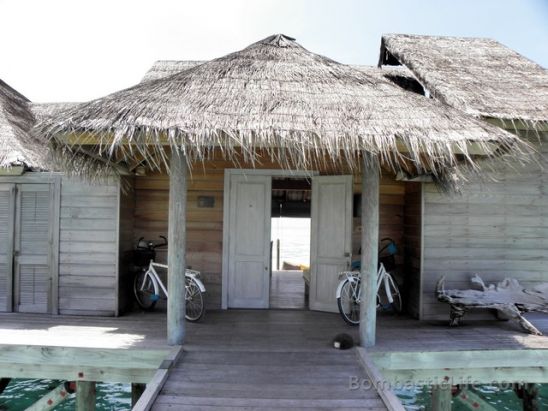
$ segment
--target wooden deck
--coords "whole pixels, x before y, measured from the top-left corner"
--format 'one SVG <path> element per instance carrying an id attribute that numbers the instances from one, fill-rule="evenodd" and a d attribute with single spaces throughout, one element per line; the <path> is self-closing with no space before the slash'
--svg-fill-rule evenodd
<path id="1" fill-rule="evenodd" d="M 0 344 L 30 345 L 87 348 L 118 349 L 164 349 L 169 350 L 166 340 L 166 332 L 165 313 L 156 312 L 152 313 L 133 313 L 127 316 L 113 317 L 67 316 L 63 315 L 55 316 L 43 314 L 0 313 Z"/>
<path id="2" fill-rule="evenodd" d="M 305 311 L 292 311 L 271 310 L 267 311 L 230 311 L 209 313 L 203 324 L 190 324 L 188 337 L 183 356 L 171 373 L 152 409 L 157 410 L 178 409 L 222 410 L 257 409 L 358 409 L 385 410 L 385 406 L 374 388 L 351 390 L 349 384 L 352 377 L 363 380 L 367 378 L 354 350 L 340 351 L 333 349 L 330 342 L 336 333 L 349 331 L 355 335 L 355 329 L 348 329 L 337 315 Z"/>
<path id="3" fill-rule="evenodd" d="M 270 284 L 270 309 L 303 309 L 307 308 L 307 302 L 305 296 L 305 284 L 302 271 L 294 270 L 286 270 L 282 271 L 273 271 L 272 274 Z"/>
<path id="4" fill-rule="evenodd" d="M 515 322 L 509 321 L 486 320 L 482 321 L 464 319 L 462 325 L 455 327 L 448 327 L 449 315 L 446 321 L 419 321 L 403 317 L 397 317 L 386 315 L 380 315 L 377 320 L 377 345 L 368 351 L 385 352 L 393 352 L 412 351 L 416 352 L 433 351 L 504 350 L 540 349 L 548 349 L 548 315 L 533 313 L 525 316 L 546 336 L 537 336 L 525 334 Z"/>
<path id="5" fill-rule="evenodd" d="M 300 310 L 208 311 L 203 323 L 188 325 L 188 336 L 183 353 L 172 368 L 164 385 L 154 403 L 153 409 L 203 409 L 207 410 L 258 409 L 386 409 L 374 388 L 350 390 L 351 378 L 357 378 L 363 383 L 367 377 L 356 350 L 340 351 L 331 348 L 331 339 L 339 332 L 346 332 L 357 338 L 357 329 L 344 324 L 338 315 Z M 502 350 L 490 356 L 499 364 L 516 363 L 528 353 L 543 362 L 548 352 L 548 337 L 527 335 L 511 322 L 487 321 L 466 321 L 459 328 L 448 328 L 445 322 L 420 322 L 406 318 L 380 315 L 378 319 L 377 346 L 366 351 L 368 356 L 381 359 L 377 364 L 384 374 L 383 365 L 394 360 L 385 356 L 394 354 L 400 363 L 419 362 L 426 354 L 451 359 L 453 367 L 462 357 L 463 367 L 470 363 L 470 354 Z M 165 343 L 165 312 L 145 313 L 116 318 L 80 317 L 21 314 L 0 314 L 0 344 L 27 346 L 48 346 L 130 351 L 168 349 Z M 542 331 L 548 335 L 548 315 L 536 315 L 527 317 Z M 539 378 L 546 378 L 545 370 L 533 370 Z M 520 350 L 519 356 L 512 350 Z M 387 370 L 386 375 L 395 372 Z"/>

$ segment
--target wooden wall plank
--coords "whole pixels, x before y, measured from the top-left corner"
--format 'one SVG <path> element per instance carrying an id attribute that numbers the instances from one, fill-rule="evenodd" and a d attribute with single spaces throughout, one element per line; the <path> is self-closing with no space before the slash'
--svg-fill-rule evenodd
<path id="1" fill-rule="evenodd" d="M 101 315 L 113 315 L 117 314 L 118 258 L 118 184 L 115 180 L 109 184 L 99 185 L 90 185 L 81 181 L 63 177 L 61 183 L 60 214 L 59 277 L 59 313 L 64 314 Z"/>
<path id="2" fill-rule="evenodd" d="M 545 151 L 548 140 L 548 135 L 544 135 L 542 145 L 538 146 L 538 164 L 533 163 L 524 168 L 506 167 L 493 174 L 497 181 L 468 184 L 460 195 L 446 195 L 441 193 L 431 184 L 425 184 L 423 307 L 424 319 L 447 319 L 448 308 L 435 300 L 435 285 L 441 274 L 446 276 L 445 288 L 471 288 L 470 278 L 475 272 L 488 282 L 497 282 L 507 277 L 517 278 L 524 286 L 532 286 L 548 280 L 548 177 L 545 171 L 548 161 Z M 489 314 L 482 312 L 475 318 L 484 317 Z"/>
<path id="3" fill-rule="evenodd" d="M 221 280 L 222 248 L 224 172 L 225 168 L 237 168 L 233 163 L 219 159 L 194 167 L 189 176 L 187 203 L 187 265 L 201 271 L 205 279 L 207 291 L 207 308 L 221 308 Z M 141 237 L 154 240 L 167 233 L 168 202 L 169 179 L 167 175 L 154 174 L 135 178 L 134 188 L 135 200 L 134 241 Z M 402 245 L 403 237 L 405 184 L 396 180 L 387 173 L 382 176 L 380 186 L 380 237 L 392 237 L 398 244 Z M 353 218 L 353 253 L 357 254 L 360 242 L 360 218 Z M 209 196 L 214 198 L 214 207 L 209 209 L 197 207 L 198 196 Z M 354 178 L 354 194 L 361 191 L 360 178 L 358 174 Z M 166 251 L 158 250 L 157 261 L 166 262 Z M 269 169 L 280 168 L 265 160 L 260 168 Z M 403 269 L 403 255 L 397 259 Z"/>
<path id="4" fill-rule="evenodd" d="M 403 277 L 400 281 L 404 304 L 407 312 L 417 319 L 420 315 L 421 271 L 421 253 L 422 249 L 421 240 L 422 221 L 421 212 L 422 183 L 406 183 L 405 187 L 404 226 L 404 232 L 403 249 L 405 265 L 405 273 Z"/>

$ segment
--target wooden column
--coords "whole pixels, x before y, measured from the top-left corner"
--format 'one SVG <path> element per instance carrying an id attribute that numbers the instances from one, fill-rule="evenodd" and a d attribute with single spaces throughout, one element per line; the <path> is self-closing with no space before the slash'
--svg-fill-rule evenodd
<path id="1" fill-rule="evenodd" d="M 67 390 L 68 382 L 64 382 L 54 389 L 55 390 L 50 391 L 29 407 L 24 410 L 27 411 L 43 411 L 52 410 L 58 405 L 65 401 L 69 398 L 69 391 Z"/>
<path id="2" fill-rule="evenodd" d="M 168 289 L 167 318 L 167 340 L 169 345 L 182 345 L 185 337 L 185 273 L 186 263 L 185 259 L 186 241 L 186 209 L 187 187 L 187 168 L 185 155 L 180 151 L 173 150 L 171 157 L 170 172 L 169 211 L 168 246 Z"/>
<path id="3" fill-rule="evenodd" d="M 96 408 L 96 383 L 93 381 L 76 381 L 76 411 L 94 411 Z"/>
<path id="4" fill-rule="evenodd" d="M 132 383 L 131 386 L 131 404 L 133 408 L 145 390 L 146 388 L 146 384 L 138 383 Z"/>
<path id="5" fill-rule="evenodd" d="M 362 176 L 361 213 L 361 224 L 362 228 L 361 237 L 361 295 L 359 332 L 360 336 L 360 346 L 369 347 L 375 345 L 376 323 L 376 290 L 378 255 L 379 227 L 379 179 L 380 171 L 377 157 L 369 153 L 364 153 Z"/>
<path id="6" fill-rule="evenodd" d="M 11 378 L 0 378 L 0 394 L 2 394 L 5 389 L 9 384 L 11 380 Z"/>
<path id="7" fill-rule="evenodd" d="M 539 396 L 539 387 L 535 384 L 525 384 L 523 387 L 523 399 L 522 397 L 523 405 L 523 411 L 540 411 Z"/>
<path id="8" fill-rule="evenodd" d="M 436 385 L 432 386 L 431 398 L 432 404 L 432 411 L 451 411 L 451 402 L 452 398 L 451 389 L 452 388 L 450 384 L 444 384 L 440 385 Z"/>

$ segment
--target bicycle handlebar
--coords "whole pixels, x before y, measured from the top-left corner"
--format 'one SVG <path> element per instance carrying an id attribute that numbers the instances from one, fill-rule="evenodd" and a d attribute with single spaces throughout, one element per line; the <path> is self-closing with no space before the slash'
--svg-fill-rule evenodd
<path id="1" fill-rule="evenodd" d="M 168 241 L 166 237 L 164 236 L 158 236 L 164 241 L 161 243 L 155 244 L 151 241 L 147 241 L 147 247 L 140 247 L 139 245 L 144 239 L 144 237 L 140 237 L 137 242 L 137 249 L 154 249 L 168 245 Z"/>

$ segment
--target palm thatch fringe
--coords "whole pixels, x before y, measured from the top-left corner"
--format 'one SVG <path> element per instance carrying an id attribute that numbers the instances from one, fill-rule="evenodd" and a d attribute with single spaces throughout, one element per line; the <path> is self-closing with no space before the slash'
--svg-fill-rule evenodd
<path id="1" fill-rule="evenodd" d="M 382 36 L 379 65 L 386 64 L 405 64 L 434 97 L 469 114 L 479 117 L 501 119 L 511 127 L 518 128 L 515 122 L 520 121 L 526 124 L 532 130 L 548 129 L 548 70 L 494 40 L 479 38 L 465 38 L 394 34 Z"/>
<path id="2" fill-rule="evenodd" d="M 0 80 L 0 168 L 6 168 L 15 165 L 23 165 L 34 168 L 47 168 L 47 141 L 38 139 L 33 133 L 33 126 L 35 122 L 34 116 L 29 104 L 29 100 L 4 82 Z"/>
<path id="3" fill-rule="evenodd" d="M 45 155 L 49 171 L 63 171 L 70 177 L 82 177 L 90 182 L 99 181 L 103 181 L 105 177 L 121 174 L 124 170 L 119 166 L 114 163 L 90 150 L 83 148 L 74 151 L 67 146 L 52 147 L 41 133 L 35 133 L 42 141 L 42 145 L 48 151 Z M 30 103 L 30 108 L 37 122 L 44 122 L 65 111 L 77 108 L 82 103 L 68 103 Z M 84 174 L 80 173 L 84 170 Z"/>
<path id="4" fill-rule="evenodd" d="M 325 162 L 358 168 L 364 151 L 378 155 L 384 166 L 396 171 L 430 172 L 437 176 L 458 171 L 458 166 L 463 163 L 476 168 L 478 157 L 496 157 L 505 153 L 519 159 L 526 158 L 529 147 L 510 133 L 482 121 L 470 118 L 457 110 L 420 95 L 406 91 L 385 79 L 310 52 L 286 35 L 274 35 L 251 45 L 243 50 L 190 68 L 169 76 L 147 81 L 64 112 L 42 122 L 38 129 L 51 140 L 55 150 L 80 156 L 91 149 L 111 165 L 120 162 L 130 163 L 135 157 L 146 159 L 150 168 L 168 167 L 169 149 L 183 151 L 191 163 L 207 159 L 214 151 L 221 151 L 228 159 L 238 151 L 251 163 L 258 161 L 257 151 L 265 151 L 285 168 L 312 169 Z M 77 174 L 86 174 L 86 163 L 69 164 Z"/>

